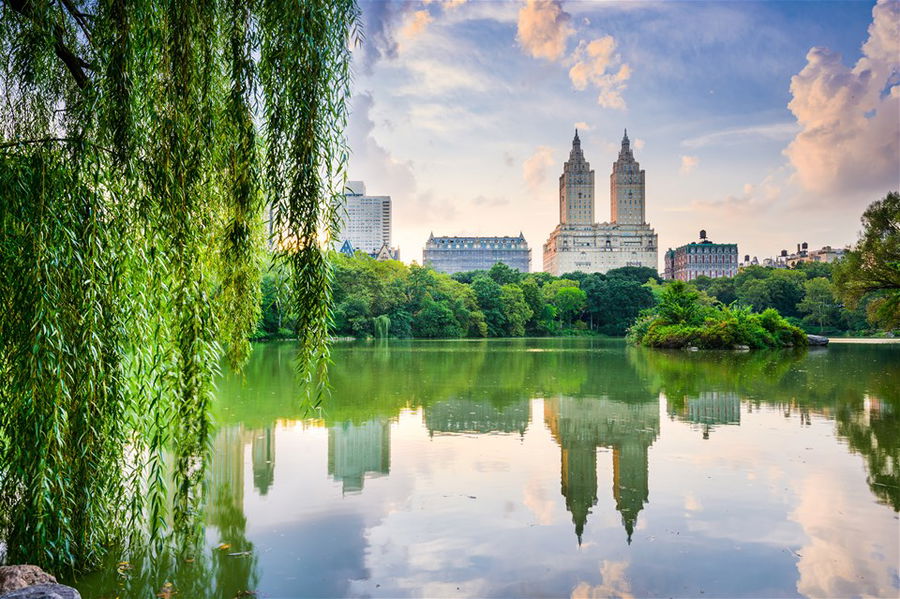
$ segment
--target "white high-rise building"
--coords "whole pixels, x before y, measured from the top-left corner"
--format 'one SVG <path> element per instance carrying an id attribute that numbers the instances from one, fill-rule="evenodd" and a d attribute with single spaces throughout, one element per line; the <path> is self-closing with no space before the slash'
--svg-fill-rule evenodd
<path id="1" fill-rule="evenodd" d="M 392 220 L 391 216 L 392 209 L 390 196 L 371 196 L 366 194 L 365 184 L 361 181 L 348 181 L 342 215 L 343 222 L 339 237 L 335 241 L 335 249 L 340 249 L 348 242 L 354 251 L 361 251 L 375 256 L 384 248 L 391 248 Z"/>
<path id="2" fill-rule="evenodd" d="M 634 158 L 626 130 L 617 161 L 613 162 L 610 185 L 611 222 L 598 223 L 594 222 L 594 172 L 584 157 L 577 129 L 569 158 L 564 164 L 559 190 L 560 222 L 544 245 L 544 270 L 556 276 L 575 271 L 604 273 L 612 269 L 628 266 L 641 266 L 657 269 L 657 235 L 645 219 L 645 173 Z"/>

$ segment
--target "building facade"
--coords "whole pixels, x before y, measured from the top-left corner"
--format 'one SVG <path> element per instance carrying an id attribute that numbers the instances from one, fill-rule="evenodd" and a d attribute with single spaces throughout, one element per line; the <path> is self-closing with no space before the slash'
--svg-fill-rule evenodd
<path id="1" fill-rule="evenodd" d="M 390 196 L 368 196 L 363 181 L 348 181 L 342 208 L 342 224 L 339 236 L 335 241 L 335 249 L 342 248 L 347 241 L 353 249 L 372 255 L 378 254 L 383 247 L 391 248 L 392 222 L 392 206 Z"/>
<path id="2" fill-rule="evenodd" d="M 664 272 L 664 279 L 689 281 L 701 276 L 705 276 L 710 278 L 729 277 L 735 276 L 738 271 L 738 251 L 737 244 L 720 244 L 714 243 L 707 239 L 705 231 L 700 231 L 700 242 L 695 242 L 667 251 L 664 258 L 665 265 Z"/>
<path id="3" fill-rule="evenodd" d="M 595 223 L 595 187 L 594 172 L 584 157 L 579 137 L 576 129 L 569 158 L 565 163 L 559 181 L 560 221 L 543 246 L 543 269 L 556 276 L 575 271 L 604 273 L 612 269 L 628 266 L 642 266 L 658 269 L 657 235 L 646 221 L 645 172 L 634 158 L 626 130 L 617 160 L 613 164 L 610 179 L 610 223 Z"/>
<path id="4" fill-rule="evenodd" d="M 423 252 L 423 264 L 439 272 L 450 274 L 475 270 L 488 270 L 496 263 L 501 262 L 514 269 L 524 272 L 530 272 L 531 252 L 522 233 L 516 237 L 436 237 L 431 233 Z"/>
<path id="5" fill-rule="evenodd" d="M 842 257 L 849 248 L 834 248 L 830 246 L 824 246 L 817 250 L 810 250 L 807 242 L 797 243 L 796 253 L 790 253 L 785 249 L 781 250 L 780 254 L 772 258 L 765 258 L 761 261 L 756 257 L 745 256 L 741 268 L 758 265 L 770 268 L 777 268 L 782 269 L 793 268 L 802 263 L 833 263 Z"/>

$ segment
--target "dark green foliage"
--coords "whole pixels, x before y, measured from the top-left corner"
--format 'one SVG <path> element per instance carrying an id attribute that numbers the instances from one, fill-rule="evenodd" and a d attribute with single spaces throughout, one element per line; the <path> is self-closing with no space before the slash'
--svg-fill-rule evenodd
<path id="1" fill-rule="evenodd" d="M 617 278 L 641 284 L 643 284 L 652 279 L 656 281 L 661 280 L 656 270 L 652 268 L 644 267 L 636 267 L 630 266 L 611 270 L 606 273 L 606 278 Z"/>
<path id="2" fill-rule="evenodd" d="M 491 278 L 486 276 L 478 276 L 473 281 L 471 287 L 475 294 L 476 301 L 479 309 L 484 316 L 489 336 L 496 337 L 505 336 L 507 329 L 507 320 L 503 308 L 502 287 Z"/>
<path id="3" fill-rule="evenodd" d="M 510 267 L 504 263 L 500 263 L 498 262 L 487 271 L 488 276 L 500 285 L 517 284 L 521 281 L 523 274 L 517 270 Z"/>
<path id="4" fill-rule="evenodd" d="M 867 304 L 866 310 L 870 322 L 886 330 L 900 328 L 900 193 L 893 191 L 884 198 L 872 203 L 862 215 L 863 229 L 859 243 L 834 267 L 834 281 L 837 292 L 851 309 L 857 308 L 865 299 Z"/>
<path id="5" fill-rule="evenodd" d="M 641 283 L 625 277 L 593 275 L 582 282 L 582 287 L 587 297 L 587 311 L 592 325 L 598 332 L 608 335 L 623 336 L 642 310 L 651 307 L 654 303 L 653 293 Z"/>

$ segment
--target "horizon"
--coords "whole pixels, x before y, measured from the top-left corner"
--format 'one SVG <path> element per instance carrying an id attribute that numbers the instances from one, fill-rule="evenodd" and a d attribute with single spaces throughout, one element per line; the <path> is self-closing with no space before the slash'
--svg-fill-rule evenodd
<path id="1" fill-rule="evenodd" d="M 591 3 L 552 0 L 511 2 L 379 2 L 361 1 L 364 44 L 354 49 L 354 76 L 348 137 L 351 153 L 348 179 L 364 181 L 369 194 L 392 196 L 393 240 L 403 262 L 421 261 L 427 236 L 517 236 L 521 230 L 532 252 L 532 270 L 541 270 L 543 245 L 558 222 L 558 181 L 576 128 L 587 160 L 596 174 L 595 221 L 610 221 L 608 177 L 624 130 L 628 128 L 636 159 L 647 174 L 646 222 L 659 233 L 658 269 L 665 251 L 695 241 L 702 228 L 715 243 L 737 243 L 740 257 L 772 257 L 805 241 L 812 248 L 855 244 L 864 208 L 900 186 L 900 67 L 897 56 L 900 6 L 897 2 Z"/>

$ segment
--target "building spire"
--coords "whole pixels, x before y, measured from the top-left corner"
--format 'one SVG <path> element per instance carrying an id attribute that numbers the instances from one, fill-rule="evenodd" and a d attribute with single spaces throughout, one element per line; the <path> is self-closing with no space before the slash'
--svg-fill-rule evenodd
<path id="1" fill-rule="evenodd" d="M 577 146 L 580 145 L 580 141 L 577 128 L 575 130 L 575 135 L 573 141 L 573 146 Z"/>
<path id="2" fill-rule="evenodd" d="M 628 139 L 627 132 L 627 128 L 625 128 L 622 143 L 623 148 L 627 148 L 630 144 L 629 137 Z"/>

